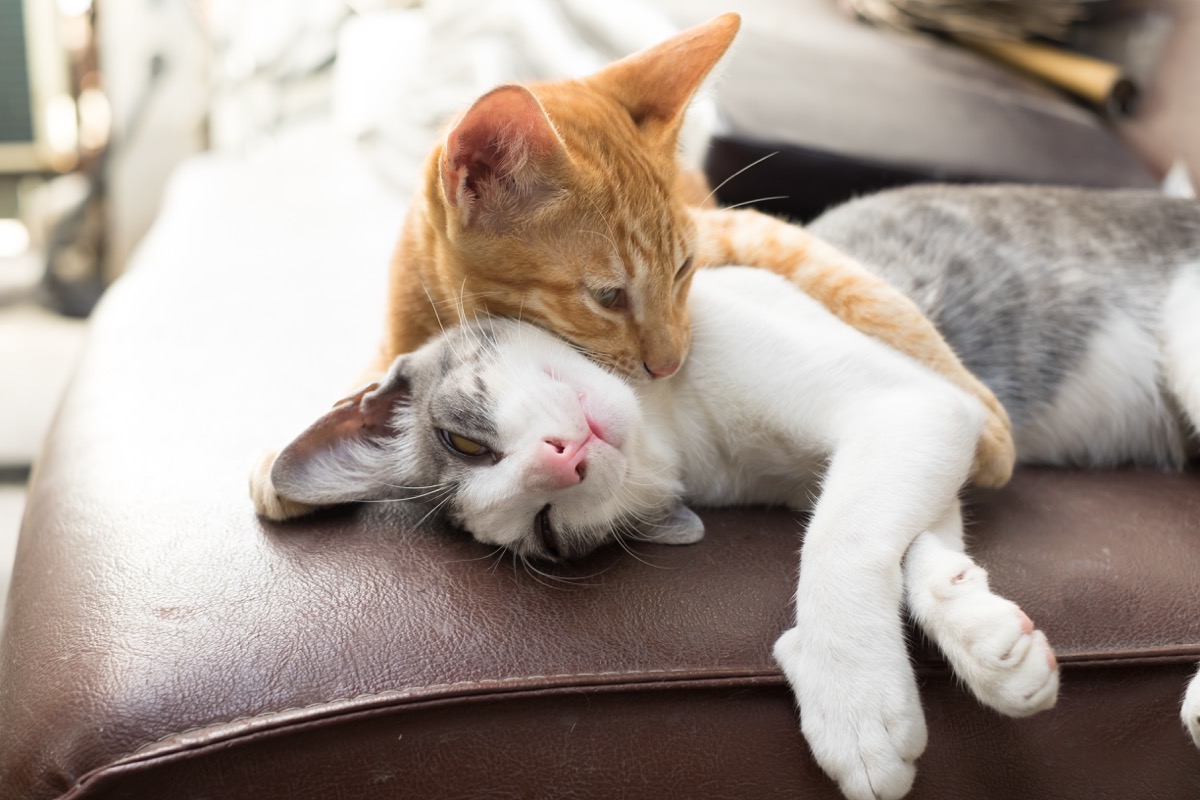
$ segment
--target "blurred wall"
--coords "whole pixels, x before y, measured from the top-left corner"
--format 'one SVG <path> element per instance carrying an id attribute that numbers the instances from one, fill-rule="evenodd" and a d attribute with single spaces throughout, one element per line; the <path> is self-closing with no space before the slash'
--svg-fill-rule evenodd
<path id="1" fill-rule="evenodd" d="M 1187 163 L 1193 183 L 1200 187 L 1200 0 L 1147 0 L 1140 5 L 1167 11 L 1172 16 L 1173 24 L 1152 85 L 1143 97 L 1137 114 L 1121 128 L 1128 140 L 1160 175 L 1168 169 L 1175 158 L 1182 158 Z"/>
<path id="2" fill-rule="evenodd" d="M 97 5 L 97 24 L 100 43 L 100 62 L 113 116 L 112 150 L 106 171 L 107 253 L 104 279 L 110 282 L 124 271 L 130 253 L 154 220 L 169 173 L 182 159 L 206 148 L 210 64 L 209 47 L 200 10 L 204 4 L 187 0 L 100 0 Z"/>

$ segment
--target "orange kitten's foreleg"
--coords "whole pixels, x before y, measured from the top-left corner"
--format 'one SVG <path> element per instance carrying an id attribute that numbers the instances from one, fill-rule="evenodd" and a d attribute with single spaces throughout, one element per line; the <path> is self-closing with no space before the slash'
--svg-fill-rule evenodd
<path id="1" fill-rule="evenodd" d="M 1010 479 L 1016 455 L 1008 415 L 993 393 L 968 371 L 930 322 L 910 299 L 854 260 L 796 226 L 751 210 L 715 210 L 697 209 L 692 212 L 699 232 L 698 265 L 703 266 L 738 264 L 769 269 L 788 278 L 843 321 L 936 370 L 982 401 L 989 413 L 987 423 L 977 449 L 972 474 L 973 481 L 979 486 L 1001 486 Z"/>

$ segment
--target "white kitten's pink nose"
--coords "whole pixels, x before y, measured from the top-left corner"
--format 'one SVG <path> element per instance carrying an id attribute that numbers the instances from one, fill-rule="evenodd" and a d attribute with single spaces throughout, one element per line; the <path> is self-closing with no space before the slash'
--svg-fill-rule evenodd
<path id="1" fill-rule="evenodd" d="M 586 438 L 577 441 L 573 441 L 551 438 L 545 440 L 540 455 L 545 477 L 555 486 L 564 488 L 583 482 L 587 469 L 586 459 L 588 443 L 595 437 L 590 431 Z"/>

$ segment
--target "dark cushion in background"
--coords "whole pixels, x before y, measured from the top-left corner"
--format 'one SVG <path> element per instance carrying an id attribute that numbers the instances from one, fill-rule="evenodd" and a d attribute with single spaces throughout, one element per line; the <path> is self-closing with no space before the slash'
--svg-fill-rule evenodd
<path id="1" fill-rule="evenodd" d="M 1095 187 L 1154 187 L 1158 180 L 1101 117 L 1047 87 L 962 48 L 927 37 L 885 31 L 854 22 L 826 0 L 800 0 L 804 24 L 770 29 L 749 19 L 716 89 L 726 125 L 707 157 L 706 171 L 714 187 L 764 155 L 776 154 L 725 183 L 716 195 L 725 206 L 781 196 L 754 204 L 761 209 L 806 222 L 830 205 L 881 189 L 920 181 L 1037 183 Z"/>

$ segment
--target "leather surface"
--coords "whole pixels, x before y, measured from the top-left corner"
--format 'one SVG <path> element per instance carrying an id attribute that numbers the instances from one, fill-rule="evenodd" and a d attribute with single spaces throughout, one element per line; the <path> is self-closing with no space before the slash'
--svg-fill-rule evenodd
<path id="1" fill-rule="evenodd" d="M 337 194 L 286 163 L 265 177 L 214 158 L 186 169 L 135 266 L 98 308 L 82 360 L 33 477 L 0 646 L 0 798 L 253 798 L 554 796 L 559 797 L 837 797 L 835 789 L 808 757 L 790 696 L 770 657 L 771 642 L 787 626 L 803 518 L 771 509 L 706 510 L 707 538 L 691 548 L 638 546 L 636 558 L 614 547 L 572 567 L 536 575 L 455 532 L 417 524 L 413 510 L 394 505 L 347 506 L 282 526 L 257 520 L 246 493 L 251 460 L 340 397 L 372 351 L 382 303 L 379 288 L 398 208 L 361 193 Z M 1022 470 L 1009 488 L 972 496 L 972 542 L 995 587 L 1023 605 L 1051 637 L 1066 668 L 1059 709 L 1025 720 L 1006 720 L 976 706 L 922 644 L 916 648 L 932 735 L 913 797 L 1186 797 L 1200 792 L 1200 758 L 1179 728 L 1176 705 L 1200 647 L 1200 476 Z"/>

